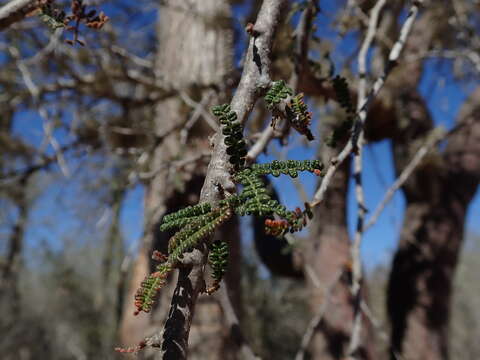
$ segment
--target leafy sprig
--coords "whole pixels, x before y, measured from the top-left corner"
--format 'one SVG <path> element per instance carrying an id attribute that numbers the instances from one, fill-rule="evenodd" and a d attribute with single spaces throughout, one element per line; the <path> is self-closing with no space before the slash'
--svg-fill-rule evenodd
<path id="1" fill-rule="evenodd" d="M 227 148 L 227 153 L 229 156 L 229 162 L 233 165 L 235 170 L 239 170 L 243 168 L 245 164 L 245 157 L 247 154 L 246 144 L 243 138 L 243 127 L 237 120 L 237 115 L 233 110 L 232 112 L 229 104 L 223 104 L 212 108 L 213 115 L 217 116 L 222 126 L 222 132 L 225 137 L 224 141 Z"/>
<path id="2" fill-rule="evenodd" d="M 306 224 L 312 214 L 308 207 L 303 211 L 299 208 L 291 211 L 271 197 L 262 179 L 266 175 L 278 176 L 282 174 L 297 178 L 299 172 L 306 171 L 322 176 L 322 164 L 317 160 L 297 160 L 279 161 L 263 164 L 254 164 L 247 167 L 245 163 L 246 145 L 243 135 L 243 128 L 237 119 L 237 115 L 228 104 L 216 106 L 212 110 L 213 114 L 218 117 L 230 162 L 233 166 L 232 180 L 241 186 L 241 192 L 227 197 L 216 204 L 203 203 L 187 207 L 164 217 L 160 226 L 161 231 L 177 229 L 176 233 L 170 238 L 168 246 L 168 255 L 162 255 L 157 252 L 153 255 L 159 262 L 154 272 L 143 281 L 135 296 L 136 314 L 142 311 L 147 312 L 151 310 L 157 293 L 166 283 L 168 275 L 180 264 L 183 255 L 199 245 L 220 226 L 235 214 L 268 217 L 265 223 L 266 231 L 277 236 L 281 236 L 288 232 L 300 231 Z M 213 271 L 213 284 L 205 291 L 210 294 L 217 289 L 226 270 L 228 259 L 228 244 L 220 242 L 209 245 L 210 251 L 209 263 Z M 311 115 L 303 102 L 301 94 L 291 98 L 288 106 L 292 114 L 296 119 L 296 128 L 308 134 L 307 122 L 309 123 Z M 269 100 L 273 104 L 279 99 L 287 99 L 291 92 L 282 81 L 274 84 L 275 90 L 270 92 Z"/>
<path id="3" fill-rule="evenodd" d="M 212 269 L 214 282 L 206 291 L 208 294 L 212 294 L 214 292 L 219 288 L 221 280 L 226 272 L 228 264 L 229 250 L 227 242 L 223 241 L 217 241 L 212 244 L 210 248 L 209 259 L 209 264 Z"/>
<path id="4" fill-rule="evenodd" d="M 336 147 L 338 142 L 348 137 L 348 135 L 354 124 L 355 113 L 355 109 L 353 103 L 351 99 L 349 87 L 347 80 L 341 76 L 337 75 L 332 81 L 333 86 L 336 96 L 337 101 L 340 105 L 345 111 L 347 115 L 345 119 L 335 128 L 330 136 L 326 140 L 326 144 L 331 147 Z"/>
<path id="5" fill-rule="evenodd" d="M 300 93 L 291 99 L 289 106 L 287 106 L 286 110 L 288 115 L 287 118 L 290 122 L 293 127 L 301 134 L 307 137 L 308 140 L 311 141 L 315 139 L 309 128 L 311 121 L 312 117 L 312 113 L 308 111 L 308 107 L 303 100 L 303 93 Z"/>
<path id="6" fill-rule="evenodd" d="M 71 46 L 76 44 L 85 45 L 84 41 L 79 39 L 80 31 L 80 24 L 83 23 L 86 27 L 99 30 L 108 22 L 109 18 L 103 12 L 97 13 L 95 9 L 88 10 L 82 0 L 71 0 L 71 4 L 70 6 L 71 12 L 67 15 L 65 11 L 62 10 L 53 4 L 53 0 L 46 0 L 41 7 L 39 15 L 41 19 L 50 29 L 55 30 L 59 28 L 64 28 L 68 31 L 73 32 L 73 40 L 68 39 L 64 41 Z"/>
<path id="7" fill-rule="evenodd" d="M 293 90 L 284 83 L 283 79 L 278 81 L 274 82 L 268 91 L 264 98 L 267 105 L 267 107 L 270 111 L 274 110 L 277 105 L 283 100 L 288 99 L 286 98 L 293 95 Z"/>

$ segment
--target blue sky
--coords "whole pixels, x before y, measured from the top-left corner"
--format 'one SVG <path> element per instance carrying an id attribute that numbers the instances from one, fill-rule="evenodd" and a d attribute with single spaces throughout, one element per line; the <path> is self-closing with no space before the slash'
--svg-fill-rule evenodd
<path id="1" fill-rule="evenodd" d="M 98 240 L 103 230 L 101 229 L 102 217 L 108 216 L 108 208 L 95 208 L 96 200 L 91 198 L 90 216 L 88 220 L 94 227 L 89 229 L 81 223 L 75 211 L 69 211 L 71 201 L 82 196 L 82 189 L 74 179 L 65 180 L 61 178 L 46 187 L 37 202 L 31 217 L 31 225 L 27 234 L 28 243 L 34 247 L 44 240 L 54 246 L 59 245 L 64 237 L 69 237 L 79 240 Z M 451 76 L 451 64 L 447 62 L 428 61 L 420 87 L 422 93 L 428 101 L 428 106 L 436 124 L 450 128 L 461 105 L 473 88 L 472 84 L 457 84 Z M 404 200 L 401 191 L 395 194 L 394 198 L 381 215 L 377 224 L 365 234 L 362 249 L 363 258 L 367 269 L 372 269 L 375 265 L 388 263 L 395 249 L 403 218 Z M 366 147 L 364 180 L 367 208 L 374 209 L 387 189 L 395 179 L 389 143 L 385 141 Z M 141 235 L 143 223 L 143 189 L 140 184 L 129 191 L 122 210 L 121 217 L 122 227 L 127 244 L 134 244 Z M 351 51 L 355 50 L 356 34 L 341 38 L 329 28 L 330 15 L 335 12 L 337 6 L 334 1 L 322 1 L 323 10 L 319 18 L 319 35 L 339 44 L 331 59 L 339 65 Z M 15 121 L 14 132 L 36 146 L 40 143 L 43 135 L 41 121 L 36 113 L 30 111 L 19 113 Z M 293 208 L 302 204 L 290 179 L 281 177 L 277 182 L 281 188 L 280 195 L 287 206 Z M 466 224 L 467 232 L 480 233 L 480 196 L 478 192 L 469 209 Z M 314 158 L 316 149 L 301 146 L 290 151 L 287 157 L 295 159 Z M 308 173 L 300 177 L 310 198 L 315 191 L 317 178 Z M 353 196 L 350 196 L 348 210 L 349 229 L 352 234 L 355 224 L 356 205 Z M 70 165 L 81 172 L 81 161 L 71 160 Z M 242 52 L 244 43 L 240 41 L 236 48 L 237 60 Z M 68 134 L 56 133 L 62 142 L 68 142 Z M 154 18 L 139 22 L 138 27 L 141 28 Z M 271 160 L 272 156 L 260 156 L 260 162 Z M 240 16 L 245 13 L 245 9 L 237 9 L 235 13 Z"/>

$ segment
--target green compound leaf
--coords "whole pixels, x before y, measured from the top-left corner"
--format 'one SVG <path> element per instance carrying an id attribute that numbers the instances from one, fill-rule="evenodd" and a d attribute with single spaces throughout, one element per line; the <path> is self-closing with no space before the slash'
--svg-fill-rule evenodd
<path id="1" fill-rule="evenodd" d="M 135 297 L 135 304 L 136 308 L 135 315 L 142 311 L 148 313 L 151 309 L 154 303 L 156 294 L 166 283 L 168 275 L 173 269 L 170 263 L 166 262 L 158 265 L 157 264 L 156 271 L 145 278 L 140 287 L 137 291 Z"/>
<path id="2" fill-rule="evenodd" d="M 350 94 L 349 86 L 347 80 L 343 77 L 337 75 L 332 80 L 333 87 L 335 92 L 337 101 L 344 110 L 348 113 L 355 113 L 355 109 L 354 109 Z"/>
<path id="3" fill-rule="evenodd" d="M 206 214 L 199 215 L 193 220 L 187 224 L 170 239 L 169 246 L 169 253 L 167 257 L 161 258 L 163 262 L 157 265 L 155 272 L 146 277 L 137 291 L 135 297 L 136 314 L 142 311 L 149 312 L 154 304 L 156 294 L 166 283 L 167 278 L 169 274 L 177 265 L 182 255 L 199 245 L 202 240 L 214 232 L 216 228 L 229 219 L 233 215 L 232 210 L 228 204 L 224 206 L 213 210 Z M 182 220 L 186 218 L 180 218 L 172 221 Z M 190 211 L 198 211 L 198 207 L 196 209 Z"/>
<path id="4" fill-rule="evenodd" d="M 280 217 L 281 220 L 266 219 L 266 229 L 272 233 L 279 236 L 283 235 L 288 231 L 293 232 L 301 230 L 313 213 L 308 208 L 302 212 L 298 207 L 295 211 L 288 210 L 276 200 L 272 199 L 261 177 L 267 175 L 279 176 L 283 174 L 293 177 L 298 176 L 298 172 L 308 171 L 321 176 L 322 164 L 317 160 L 310 160 L 300 161 L 296 160 L 280 161 L 264 164 L 255 164 L 250 167 L 245 168 L 246 145 L 243 139 L 242 126 L 237 120 L 237 116 L 230 108 L 228 104 L 212 107 L 212 112 L 219 118 L 227 147 L 227 152 L 230 156 L 230 161 L 234 166 L 233 180 L 244 187 L 239 194 L 232 195 L 220 201 L 215 206 L 205 203 L 187 207 L 164 217 L 160 226 L 161 231 L 179 229 L 170 240 L 168 248 L 168 255 L 164 255 L 154 251 L 154 259 L 160 261 L 155 272 L 145 278 L 135 296 L 136 314 L 142 311 L 149 312 L 153 305 L 157 292 L 165 285 L 169 273 L 178 266 L 183 255 L 187 252 L 198 246 L 222 224 L 234 214 L 245 215 L 253 214 L 259 216 Z M 226 269 L 228 261 L 228 245 L 222 241 L 210 245 L 209 263 L 212 268 L 214 282 L 207 292 L 211 293 L 217 289 Z M 293 100 L 292 108 L 297 112 L 306 112 L 306 107 L 301 100 L 301 96 Z M 291 95 L 287 89 L 277 95 L 281 97 Z"/>
<path id="5" fill-rule="evenodd" d="M 270 111 L 274 110 L 277 105 L 283 100 L 287 99 L 287 97 L 293 95 L 292 89 L 287 86 L 283 80 L 275 81 L 270 88 L 265 96 L 265 100 L 267 105 L 267 107 Z"/>
<path id="6" fill-rule="evenodd" d="M 209 294 L 211 294 L 219 288 L 222 279 L 227 269 L 228 263 L 229 251 L 228 244 L 223 241 L 216 241 L 211 245 L 210 249 L 209 260 L 209 264 L 213 272 L 212 276 L 214 280 L 213 284 L 205 291 Z"/>
<path id="7" fill-rule="evenodd" d="M 349 88 L 348 83 L 346 79 L 337 75 L 332 81 L 337 100 L 342 108 L 346 111 L 347 115 L 346 119 L 335 128 L 330 136 L 326 140 L 326 144 L 331 147 L 336 147 L 339 141 L 344 140 L 348 135 L 354 124 L 355 109 L 352 102 Z"/>
<path id="8" fill-rule="evenodd" d="M 310 141 L 314 140 L 314 137 L 309 128 L 311 121 L 312 117 L 312 113 L 308 111 L 308 107 L 303 100 L 303 93 L 300 93 L 291 99 L 289 106 L 286 107 L 287 119 L 295 130 L 306 137 Z"/>
<path id="9" fill-rule="evenodd" d="M 229 161 L 233 166 L 236 172 L 244 167 L 245 163 L 245 157 L 247 154 L 246 144 L 243 138 L 243 128 L 237 120 L 237 116 L 235 112 L 231 110 L 230 104 L 224 104 L 222 105 L 212 107 L 212 113 L 218 117 L 222 130 L 222 134 L 225 135 L 224 142 L 227 147 L 227 153 L 229 156 Z"/>

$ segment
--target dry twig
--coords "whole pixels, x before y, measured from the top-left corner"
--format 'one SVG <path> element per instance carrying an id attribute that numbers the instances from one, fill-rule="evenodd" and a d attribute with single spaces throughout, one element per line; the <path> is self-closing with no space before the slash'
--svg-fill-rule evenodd
<path id="1" fill-rule="evenodd" d="M 401 28 L 400 35 L 390 52 L 388 62 L 382 75 L 378 77 L 364 102 L 360 108 L 363 111 L 368 112 L 369 109 L 373 101 L 377 96 L 389 75 L 397 63 L 401 52 L 405 44 L 407 38 L 412 28 L 414 22 L 418 14 L 420 6 L 423 4 L 423 0 L 419 1 L 415 1 L 411 7 L 406 20 Z M 320 186 L 310 204 L 311 208 L 318 205 L 324 200 L 325 193 L 334 174 L 339 166 L 350 154 L 354 148 L 353 143 L 355 141 L 349 141 L 342 150 L 337 157 L 332 159 Z M 358 137 L 354 134 L 351 140 L 355 140 Z"/>
<path id="2" fill-rule="evenodd" d="M 362 183 L 362 158 L 364 138 L 364 133 L 363 129 L 367 114 L 367 109 L 360 106 L 366 101 L 367 75 L 367 54 L 375 37 L 380 13 L 387 0 L 379 0 L 372 9 L 366 36 L 360 50 L 358 58 L 359 82 L 357 97 L 357 106 L 358 118 L 357 122 L 359 130 L 357 143 L 352 146 L 356 147 L 354 157 L 354 168 L 355 190 L 357 205 L 357 228 L 351 248 L 352 264 L 352 285 L 351 289 L 354 300 L 354 316 L 353 327 L 348 348 L 348 357 L 352 359 L 354 358 L 360 344 L 361 324 L 361 313 L 359 305 L 361 301 L 362 265 L 361 266 L 360 247 L 363 234 L 362 230 L 366 212 L 366 207 L 364 197 L 364 191 Z"/>

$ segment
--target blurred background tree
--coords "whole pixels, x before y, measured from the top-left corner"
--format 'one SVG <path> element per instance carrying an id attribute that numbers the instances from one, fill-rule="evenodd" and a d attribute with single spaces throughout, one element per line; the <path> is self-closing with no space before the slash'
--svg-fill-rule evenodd
<path id="1" fill-rule="evenodd" d="M 159 232 L 158 225 L 164 214 L 197 202 L 211 155 L 211 137 L 219 127 L 209 108 L 213 105 L 229 101 L 239 82 L 249 38 L 244 28 L 255 21 L 262 2 L 245 0 L 142 1 L 84 2 L 88 9 L 105 12 L 110 19 L 99 32 L 80 26 L 80 44 L 69 45 L 73 33 L 62 28 L 52 30 L 41 19 L 38 1 L 11 22 L 4 20 L 4 0 L 0 13 L 0 154 L 0 352 L 5 359 L 112 359 L 123 356 L 112 352 L 115 345 L 133 345 L 160 330 L 166 318 L 176 279 L 163 291 L 153 312 L 133 317 L 133 293 L 152 268 L 151 250 L 166 250 L 168 235 Z M 349 353 L 354 319 L 360 313 L 363 320 L 360 345 L 351 357 L 362 359 L 477 359 L 480 353 L 477 341 L 480 326 L 479 293 L 476 283 L 480 202 L 476 193 L 480 176 L 479 1 L 425 1 L 399 60 L 369 111 L 365 126 L 366 154 L 364 177 L 367 206 L 371 214 L 392 181 L 411 165 L 414 157 L 428 146 L 427 155 L 413 168 L 392 204 L 364 236 L 363 259 L 366 272 L 358 307 L 352 294 L 352 245 L 356 216 L 351 164 L 349 158 L 338 169 L 322 203 L 314 209 L 315 215 L 308 232 L 281 240 L 264 234 L 262 219 L 234 219 L 217 232 L 217 238 L 230 238 L 230 265 L 223 288 L 228 288 L 229 302 L 219 295 L 199 298 L 189 340 L 191 359 L 243 359 L 245 345 L 263 359 L 342 359 Z M 327 165 L 349 138 L 338 139 L 337 148 L 327 147 L 326 140 L 348 115 L 337 104 L 330 79 L 339 73 L 349 81 L 353 100 L 359 90 L 358 54 L 379 1 L 286 1 L 272 53 L 272 80 L 283 79 L 296 91 L 303 91 L 314 116 L 312 127 L 316 140 L 311 142 L 280 123 L 258 158 L 260 162 L 277 158 L 321 158 Z M 374 43 L 367 56 L 369 85 L 380 76 L 413 2 L 396 0 L 379 7 Z M 319 184 L 304 176 L 292 186 L 282 179 L 266 179 L 282 201 L 294 207 L 311 200 Z M 260 144 L 272 121 L 263 102 L 252 113 L 245 129 L 250 147 Z M 226 306 L 233 307 L 241 329 L 232 328 Z M 69 11 L 70 1 L 56 1 L 52 6 Z M 153 359 L 158 352 L 151 348 L 138 356 Z M 472 235 L 463 244 L 465 223 Z M 455 132 L 439 132 L 439 125 Z"/>

